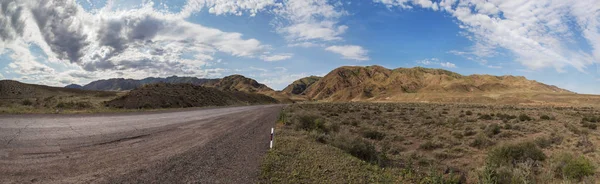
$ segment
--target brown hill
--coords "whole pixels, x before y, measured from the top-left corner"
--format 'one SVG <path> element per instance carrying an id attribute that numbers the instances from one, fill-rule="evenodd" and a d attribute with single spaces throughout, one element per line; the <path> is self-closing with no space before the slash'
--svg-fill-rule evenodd
<path id="1" fill-rule="evenodd" d="M 7 80 L 0 80 L 0 99 L 14 99 L 37 98 L 44 98 L 54 96 L 84 95 L 110 96 L 114 96 L 117 94 L 114 92 L 100 91 L 91 91 L 78 89 L 68 88 L 53 87 L 41 85 L 29 84 L 22 83 L 17 81 Z"/>
<path id="2" fill-rule="evenodd" d="M 110 107 L 131 109 L 148 108 L 180 108 L 191 107 L 214 106 L 239 105 L 278 103 L 276 99 L 261 94 L 241 92 L 242 91 L 222 91 L 215 88 L 205 87 L 189 84 L 179 84 L 159 83 L 157 84 L 151 84 L 132 90 L 126 95 L 110 101 L 105 104 Z"/>
<path id="3" fill-rule="evenodd" d="M 290 94 L 294 94 L 297 95 L 301 94 L 309 87 L 315 83 L 323 77 L 314 76 L 310 76 L 308 77 L 302 78 L 295 81 L 282 90 L 282 92 Z"/>
<path id="4" fill-rule="evenodd" d="M 247 78 L 241 75 L 231 75 L 221 79 L 216 82 L 203 84 L 203 86 L 209 87 L 213 87 L 225 91 L 237 91 L 257 93 L 267 92 L 274 91 L 274 90 L 270 88 L 263 84 L 259 83 L 253 79 Z"/>
<path id="5" fill-rule="evenodd" d="M 411 68 L 400 68 L 391 70 L 380 66 L 369 66 L 365 67 L 357 66 L 346 66 L 335 69 L 304 91 L 307 97 L 314 100 L 339 101 L 380 100 L 384 100 L 393 99 L 404 94 L 416 93 L 423 94 L 463 94 L 520 93 L 549 93 L 574 94 L 574 93 L 557 87 L 548 85 L 527 79 L 523 77 L 509 76 L 474 75 L 464 76 L 450 71 L 439 69 L 431 69 L 419 67 Z"/>

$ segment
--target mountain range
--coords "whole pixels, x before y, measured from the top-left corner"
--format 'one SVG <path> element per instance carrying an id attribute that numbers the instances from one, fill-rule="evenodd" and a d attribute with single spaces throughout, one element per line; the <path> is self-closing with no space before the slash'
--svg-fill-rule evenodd
<path id="1" fill-rule="evenodd" d="M 177 84 L 183 83 L 216 88 L 223 91 L 237 91 L 264 94 L 285 102 L 290 99 L 299 100 L 338 101 L 405 101 L 424 100 L 421 98 L 440 98 L 459 97 L 470 101 L 479 98 L 485 98 L 478 101 L 488 101 L 495 99 L 507 97 L 508 93 L 511 99 L 516 94 L 561 94 L 566 95 L 575 93 L 558 87 L 541 83 L 521 76 L 463 75 L 448 70 L 425 68 L 421 67 L 388 69 L 377 65 L 371 66 L 345 66 L 334 69 L 323 77 L 313 76 L 302 78 L 293 82 L 281 91 L 276 91 L 253 79 L 238 75 L 233 75 L 218 79 L 205 79 L 193 77 L 179 77 L 175 76 L 164 78 L 147 78 L 139 80 L 119 78 L 95 81 L 83 86 L 73 84 L 65 87 L 103 91 L 126 91 L 135 89 L 148 84 L 160 83 Z"/>

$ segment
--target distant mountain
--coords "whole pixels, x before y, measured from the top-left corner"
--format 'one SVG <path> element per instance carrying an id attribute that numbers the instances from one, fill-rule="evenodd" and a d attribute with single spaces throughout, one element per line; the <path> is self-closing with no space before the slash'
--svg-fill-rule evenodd
<path id="1" fill-rule="evenodd" d="M 365 67 L 357 66 L 345 66 L 333 70 L 325 76 L 307 88 L 304 92 L 307 98 L 315 100 L 338 101 L 358 101 L 370 99 L 371 100 L 386 100 L 402 94 L 413 93 L 458 94 L 493 93 L 521 93 L 525 92 L 548 93 L 556 93 L 573 94 L 573 92 L 549 85 L 526 79 L 525 77 L 507 76 L 475 75 L 464 76 L 447 70 L 422 68 L 423 67 L 389 69 L 379 66 L 369 66 Z"/>
<path id="2" fill-rule="evenodd" d="M 183 77 L 173 76 L 171 77 L 163 78 L 159 78 L 151 77 L 139 80 L 132 79 L 116 78 L 94 81 L 86 85 L 81 86 L 74 84 L 66 86 L 65 88 L 73 88 L 89 90 L 114 91 L 125 91 L 134 89 L 142 86 L 147 84 L 162 83 L 178 84 L 181 83 L 188 83 L 196 85 L 202 85 L 219 82 L 219 79 L 204 79 L 193 77 Z"/>
<path id="3" fill-rule="evenodd" d="M 247 78 L 241 75 L 232 75 L 223 78 L 214 83 L 207 83 L 202 86 L 213 87 L 225 91 L 239 91 L 248 92 L 261 93 L 275 91 L 263 84 L 259 83 L 253 79 Z"/>
<path id="4" fill-rule="evenodd" d="M 295 81 L 282 90 L 282 92 L 290 94 L 294 94 L 297 95 L 301 94 L 309 87 L 315 83 L 323 77 L 314 76 L 310 76 L 308 77 L 302 78 Z"/>
<path id="5" fill-rule="evenodd" d="M 158 84 L 151 84 L 132 90 L 125 95 L 105 103 L 108 106 L 118 108 L 134 109 L 147 108 L 180 108 L 191 107 L 214 106 L 239 105 L 262 104 L 279 103 L 276 99 L 262 94 L 254 93 L 250 93 L 239 91 L 224 91 L 214 88 L 201 86 L 188 83 L 184 84 L 156 83 Z"/>
<path id="6" fill-rule="evenodd" d="M 72 84 L 65 86 L 65 88 L 76 89 L 82 89 L 83 87 L 83 86 L 75 84 Z"/>
<path id="7" fill-rule="evenodd" d="M 49 97 L 63 96 L 84 95 L 112 96 L 116 96 L 116 93 L 112 92 L 101 91 L 97 91 L 85 90 L 69 88 L 53 87 L 42 85 L 30 84 L 22 83 L 17 81 L 7 80 L 0 80 L 0 99 L 21 99 L 34 98 L 43 99 Z"/>

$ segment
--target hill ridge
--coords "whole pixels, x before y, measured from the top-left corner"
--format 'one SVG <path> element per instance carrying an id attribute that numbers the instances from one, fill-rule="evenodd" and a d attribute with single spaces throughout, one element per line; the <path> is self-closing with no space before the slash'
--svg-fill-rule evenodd
<path id="1" fill-rule="evenodd" d="M 466 76 L 448 70 L 418 67 L 389 69 L 376 65 L 371 66 L 345 66 L 339 67 L 333 70 L 305 90 L 304 93 L 310 99 L 315 100 L 338 101 L 382 100 L 403 94 L 410 93 L 495 93 L 524 92 L 557 93 L 573 94 L 573 92 L 550 85 L 544 84 L 533 80 L 529 80 L 522 76 L 515 76 L 509 75 L 503 76 L 499 76 L 475 74 Z"/>

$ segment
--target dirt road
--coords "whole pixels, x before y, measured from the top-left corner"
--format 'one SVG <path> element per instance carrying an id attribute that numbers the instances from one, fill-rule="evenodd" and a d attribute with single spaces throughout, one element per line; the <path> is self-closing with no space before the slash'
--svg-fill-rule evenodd
<path id="1" fill-rule="evenodd" d="M 221 183 L 254 183 L 259 173 L 260 160 L 267 150 L 270 128 L 274 125 L 282 105 L 267 105 L 180 111 L 176 112 L 118 114 L 80 115 L 0 115 L 0 183 Z"/>

